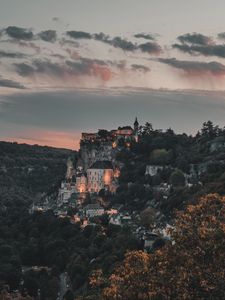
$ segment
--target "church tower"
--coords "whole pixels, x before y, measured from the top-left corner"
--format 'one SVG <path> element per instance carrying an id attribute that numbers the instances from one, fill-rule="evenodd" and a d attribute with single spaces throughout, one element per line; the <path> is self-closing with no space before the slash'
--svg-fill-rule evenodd
<path id="1" fill-rule="evenodd" d="M 139 124 L 136 116 L 134 124 L 134 137 L 136 142 L 138 142 L 138 138 Z"/>

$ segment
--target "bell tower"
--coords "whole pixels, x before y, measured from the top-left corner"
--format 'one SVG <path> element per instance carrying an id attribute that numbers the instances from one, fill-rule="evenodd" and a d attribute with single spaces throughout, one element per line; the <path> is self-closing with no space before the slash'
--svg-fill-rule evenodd
<path id="1" fill-rule="evenodd" d="M 136 116 L 134 124 L 134 137 L 136 142 L 138 142 L 138 136 L 139 124 Z"/>
<path id="2" fill-rule="evenodd" d="M 134 124 L 134 131 L 137 132 L 139 128 L 139 124 L 136 116 Z"/>

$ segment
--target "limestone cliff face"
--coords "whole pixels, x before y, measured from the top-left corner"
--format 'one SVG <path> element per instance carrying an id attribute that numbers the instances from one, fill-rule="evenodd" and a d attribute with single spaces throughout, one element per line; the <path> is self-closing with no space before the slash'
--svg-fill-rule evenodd
<path id="1" fill-rule="evenodd" d="M 70 156 L 67 161 L 67 167 L 66 178 L 67 180 L 71 180 L 74 174 L 75 174 L 74 171 L 73 161 L 72 160 Z"/>
<path id="2" fill-rule="evenodd" d="M 80 156 L 83 163 L 83 167 L 85 172 L 91 165 L 97 161 L 102 161 L 107 160 L 112 161 L 113 155 L 113 149 L 111 143 L 101 143 L 100 145 L 93 143 L 86 143 L 80 146 Z"/>

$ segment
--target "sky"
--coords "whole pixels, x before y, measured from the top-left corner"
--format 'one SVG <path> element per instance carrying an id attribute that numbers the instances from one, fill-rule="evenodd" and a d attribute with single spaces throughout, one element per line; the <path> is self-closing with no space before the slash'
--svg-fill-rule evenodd
<path id="1" fill-rule="evenodd" d="M 91 132 L 100 128 L 113 129 L 123 125 L 132 125 L 136 115 L 140 123 L 151 122 L 154 128 L 166 129 L 171 127 L 177 132 L 185 132 L 189 134 L 195 134 L 203 122 L 209 120 L 224 127 L 225 89 L 225 2 L 220 0 L 191 0 L 187 1 L 173 0 L 116 0 L 112 1 L 98 0 L 38 0 L 0 0 L 0 140 L 78 149 L 81 131 Z"/>

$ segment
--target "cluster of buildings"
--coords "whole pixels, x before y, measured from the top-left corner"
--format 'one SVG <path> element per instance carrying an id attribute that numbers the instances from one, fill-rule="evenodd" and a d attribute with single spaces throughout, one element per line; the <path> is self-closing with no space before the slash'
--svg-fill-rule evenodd
<path id="1" fill-rule="evenodd" d="M 89 193 L 91 194 L 98 193 L 103 190 L 113 193 L 116 191 L 118 185 L 117 181 L 120 173 L 121 164 L 116 160 L 116 155 L 121 147 L 129 148 L 131 144 L 138 141 L 139 124 L 136 117 L 133 128 L 130 126 L 118 127 L 118 129 L 109 131 L 104 129 L 100 129 L 95 133 L 82 133 L 80 144 L 79 156 L 76 167 L 75 169 L 72 162 L 69 158 L 67 165 L 67 173 L 65 182 L 63 182 L 59 191 L 59 201 L 62 203 L 66 203 L 74 193 Z"/>
<path id="2" fill-rule="evenodd" d="M 93 193 L 97 193 L 101 190 L 106 190 L 115 193 L 117 186 L 117 179 L 119 175 L 120 166 L 115 158 L 119 147 L 122 145 L 129 148 L 131 143 L 138 141 L 139 124 L 136 117 L 133 128 L 130 126 L 118 127 L 118 129 L 109 131 L 100 128 L 97 133 L 82 133 L 82 137 L 80 143 L 79 157 L 76 170 L 76 185 L 77 191 L 81 193 L 86 192 Z"/>

